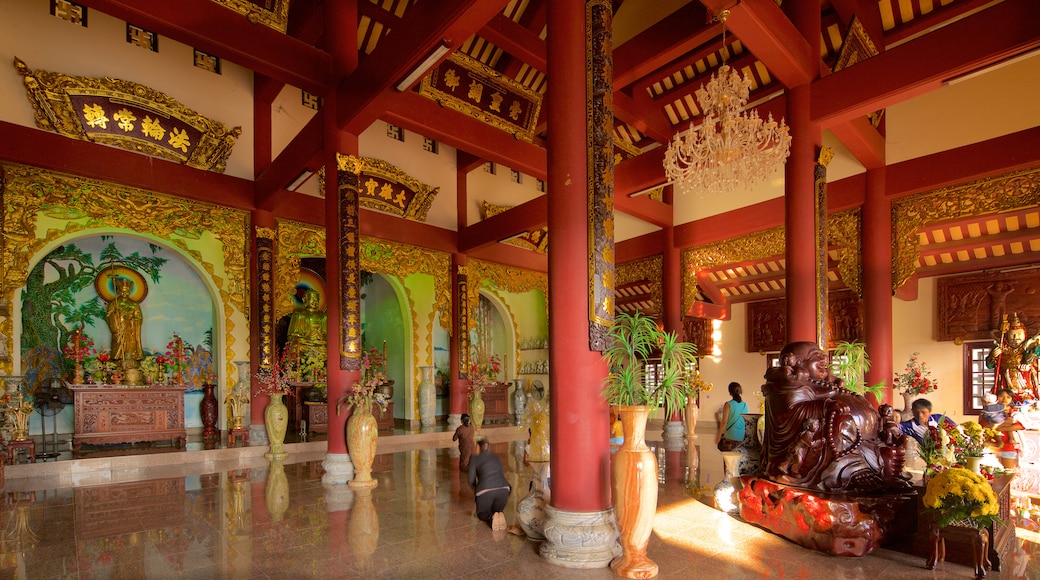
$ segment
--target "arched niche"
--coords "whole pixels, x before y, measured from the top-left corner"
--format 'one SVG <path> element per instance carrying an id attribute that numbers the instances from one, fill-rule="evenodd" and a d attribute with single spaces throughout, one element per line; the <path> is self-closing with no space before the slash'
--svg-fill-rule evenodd
<path id="1" fill-rule="evenodd" d="M 414 374 L 412 330 L 414 322 L 406 290 L 396 278 L 375 273 L 368 273 L 363 278 L 361 312 L 363 343 L 366 349 L 375 349 L 382 352 L 385 340 L 388 378 L 394 381 L 394 419 L 418 420 L 416 388 L 418 383 L 410 379 Z"/>

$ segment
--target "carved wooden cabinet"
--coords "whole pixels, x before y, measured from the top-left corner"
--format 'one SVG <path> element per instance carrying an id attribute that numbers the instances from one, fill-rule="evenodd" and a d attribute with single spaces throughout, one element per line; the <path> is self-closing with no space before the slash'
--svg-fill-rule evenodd
<path id="1" fill-rule="evenodd" d="M 184 446 L 186 439 L 184 420 L 184 392 L 187 385 L 177 385 L 153 387 L 137 387 L 110 385 L 69 385 L 74 394 L 74 411 L 75 415 L 73 445 L 76 450 L 83 444 L 112 444 L 167 440 L 175 440 L 179 446 Z"/>
<path id="2" fill-rule="evenodd" d="M 304 418 L 307 422 L 307 428 L 309 433 L 328 433 L 328 404 L 325 402 L 314 402 L 308 401 L 304 403 Z"/>
<path id="3" fill-rule="evenodd" d="M 508 390 L 512 383 L 497 382 L 487 387 L 482 397 L 485 403 L 485 407 L 484 424 L 511 423 L 512 418 L 509 413 L 508 404 Z"/>

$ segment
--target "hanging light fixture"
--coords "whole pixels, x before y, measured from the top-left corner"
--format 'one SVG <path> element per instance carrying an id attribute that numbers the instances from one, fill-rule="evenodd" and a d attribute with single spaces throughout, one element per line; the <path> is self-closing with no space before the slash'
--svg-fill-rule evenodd
<path id="1" fill-rule="evenodd" d="M 704 196 L 721 194 L 738 189 L 747 190 L 755 183 L 766 178 L 784 163 L 789 156 L 791 137 L 783 118 L 777 124 L 770 115 L 764 122 L 755 111 L 742 111 L 747 104 L 751 83 L 750 78 L 744 78 L 726 63 L 728 49 L 725 43 L 727 10 L 720 13 L 717 18 L 723 25 L 722 65 L 695 94 L 703 115 L 703 121 L 698 128 L 691 123 L 687 130 L 676 134 L 665 155 L 664 166 L 667 179 L 673 183 L 680 193 L 693 193 Z"/>

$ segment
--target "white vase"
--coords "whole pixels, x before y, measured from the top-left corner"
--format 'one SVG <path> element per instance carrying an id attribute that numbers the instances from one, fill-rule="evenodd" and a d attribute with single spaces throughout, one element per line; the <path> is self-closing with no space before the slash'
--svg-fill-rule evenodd
<path id="1" fill-rule="evenodd" d="M 516 425 L 521 425 L 523 416 L 525 411 L 527 398 L 524 386 L 525 379 L 519 377 L 514 380 L 515 388 L 514 386 L 513 398 L 515 422 Z"/>
<path id="2" fill-rule="evenodd" d="M 434 370 L 434 366 L 422 366 L 420 368 L 423 377 L 418 389 L 418 394 L 420 421 L 421 427 L 431 427 L 435 425 L 436 421 Z"/>

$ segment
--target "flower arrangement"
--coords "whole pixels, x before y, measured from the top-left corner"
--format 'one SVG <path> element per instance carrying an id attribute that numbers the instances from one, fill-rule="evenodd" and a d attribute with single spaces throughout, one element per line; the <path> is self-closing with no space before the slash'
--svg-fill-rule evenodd
<path id="1" fill-rule="evenodd" d="M 692 380 L 688 384 L 688 392 L 690 396 L 697 397 L 699 394 L 711 391 L 714 384 L 704 381 L 698 369 L 696 369 Z"/>
<path id="2" fill-rule="evenodd" d="M 982 457 L 988 444 L 996 437 L 1000 436 L 998 432 L 990 428 L 982 427 L 979 423 L 972 421 L 968 421 L 960 425 L 960 430 L 962 434 L 963 451 L 959 458 L 968 457 Z"/>
<path id="3" fill-rule="evenodd" d="M 295 390 L 291 384 L 287 375 L 276 364 L 269 368 L 261 368 L 254 376 L 258 387 L 255 393 L 269 396 L 275 394 L 290 396 L 295 395 Z"/>
<path id="4" fill-rule="evenodd" d="M 103 384 L 107 382 L 109 375 L 115 368 L 115 361 L 113 361 L 109 352 L 105 348 L 97 351 L 96 359 L 97 363 L 96 371 L 98 382 Z"/>
<path id="5" fill-rule="evenodd" d="M 501 358 L 497 355 L 492 355 L 484 359 L 480 360 L 470 365 L 468 380 L 468 389 L 471 394 L 480 393 L 484 393 L 488 387 L 496 382 L 498 374 L 501 370 Z"/>
<path id="6" fill-rule="evenodd" d="M 357 411 L 359 411 L 371 413 L 373 405 L 378 405 L 381 413 L 385 411 L 387 406 L 388 400 L 384 394 L 376 391 L 377 384 L 371 384 L 367 382 L 356 382 L 350 390 L 340 398 L 337 404 L 337 415 L 343 403 L 347 403 Z"/>
<path id="7" fill-rule="evenodd" d="M 984 477 L 969 470 L 955 467 L 939 473 L 928 482 L 923 500 L 923 504 L 932 515 L 934 521 L 938 526 L 959 525 L 966 525 L 977 528 L 984 528 L 996 523 L 1000 523 L 998 502 L 992 487 Z"/>
<path id="8" fill-rule="evenodd" d="M 937 383 L 931 376 L 926 364 L 919 360 L 919 352 L 914 352 L 910 357 L 906 365 L 903 373 L 896 373 L 893 386 L 898 391 L 914 396 L 923 395 L 935 391 L 938 387 Z"/>
<path id="9" fill-rule="evenodd" d="M 373 389 L 389 382 L 389 380 L 386 374 L 387 369 L 385 356 L 375 348 L 371 348 L 362 352 L 362 379 L 364 387 L 370 387 Z"/>
<path id="10" fill-rule="evenodd" d="M 65 356 L 69 359 L 78 363 L 82 363 L 87 359 L 94 356 L 97 352 L 94 348 L 94 341 L 77 327 L 71 334 L 68 342 L 63 349 Z"/>
<path id="11" fill-rule="evenodd" d="M 175 380 L 179 381 L 182 374 L 189 366 L 189 355 L 185 349 L 184 340 L 176 333 L 174 333 L 167 345 L 165 355 L 166 363 L 170 369 L 172 369 Z"/>

